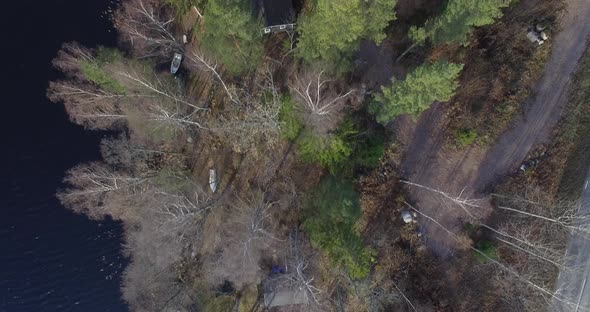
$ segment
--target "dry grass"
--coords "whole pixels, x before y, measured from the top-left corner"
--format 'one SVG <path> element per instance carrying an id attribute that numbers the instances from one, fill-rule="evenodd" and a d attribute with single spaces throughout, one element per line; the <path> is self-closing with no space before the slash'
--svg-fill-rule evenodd
<path id="1" fill-rule="evenodd" d="M 577 73 L 574 79 L 574 83 L 570 90 L 570 99 L 563 125 L 559 128 L 562 132 L 558 144 L 563 146 L 563 152 L 558 153 L 565 162 L 563 169 L 563 176 L 568 177 L 560 182 L 560 193 L 566 197 L 575 196 L 581 192 L 586 173 L 582 168 L 587 168 L 590 164 L 590 122 L 590 48 L 588 48 L 582 59 Z"/>

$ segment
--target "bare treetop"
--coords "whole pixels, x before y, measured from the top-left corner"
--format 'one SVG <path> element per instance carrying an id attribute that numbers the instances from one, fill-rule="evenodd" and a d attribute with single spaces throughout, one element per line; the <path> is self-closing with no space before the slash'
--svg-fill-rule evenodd
<path id="1" fill-rule="evenodd" d="M 53 66 L 58 69 L 63 73 L 65 73 L 70 76 L 83 80 L 85 79 L 80 69 L 80 62 L 95 62 L 96 60 L 95 56 L 92 50 L 82 46 L 76 42 L 71 42 L 69 43 L 64 43 L 61 48 L 58 52 L 57 56 L 52 62 Z"/>
<path id="2" fill-rule="evenodd" d="M 299 105 L 299 108 L 304 112 L 305 120 L 311 127 L 316 129 L 320 133 L 333 128 L 340 119 L 342 110 L 345 106 L 351 95 L 357 91 L 353 89 L 347 89 L 338 91 L 338 86 L 331 80 L 327 79 L 324 71 L 304 70 L 296 74 L 290 87 L 291 92 Z"/>
<path id="3" fill-rule="evenodd" d="M 218 284 L 226 280 L 230 281 L 238 287 L 250 284 L 257 284 L 262 280 L 263 274 L 260 264 L 263 257 L 269 257 L 268 251 L 283 241 L 275 235 L 276 226 L 272 217 L 272 213 L 277 203 L 266 201 L 263 193 L 257 193 L 245 200 L 238 198 L 225 212 L 225 217 L 221 229 L 221 239 L 218 243 L 216 254 L 206 256 L 205 266 L 208 273 L 207 277 L 211 283 Z"/>
<path id="4" fill-rule="evenodd" d="M 71 187 L 59 193 L 58 196 L 62 203 L 67 206 L 78 212 L 85 212 L 89 217 L 100 219 L 107 215 L 110 215 L 116 218 L 120 217 L 113 213 L 114 209 L 113 205 L 116 204 L 115 198 L 132 196 L 142 192 L 146 186 L 147 178 L 134 177 L 121 172 L 116 172 L 106 165 L 99 163 L 92 163 L 78 166 L 70 170 L 65 178 L 65 182 Z"/>
<path id="5" fill-rule="evenodd" d="M 148 128 L 164 127 L 178 130 L 199 129 L 207 128 L 203 123 L 207 109 L 193 103 L 189 100 L 182 85 L 167 75 L 158 73 L 144 62 L 125 58 L 116 50 L 108 49 L 88 50 L 74 43 L 65 45 L 54 61 L 55 66 L 63 71 L 67 79 L 51 83 L 48 92 L 49 98 L 55 102 L 63 102 L 72 121 L 92 129 L 108 129 L 129 121 L 135 116 L 141 116 L 142 124 L 149 123 Z M 141 123 L 128 123 L 136 131 L 146 131 L 135 126 Z"/>
<path id="6" fill-rule="evenodd" d="M 181 42 L 176 38 L 171 29 L 174 18 L 165 17 L 158 1 L 148 0 L 133 0 L 123 2 L 122 7 L 114 16 L 114 24 L 126 40 L 130 42 L 134 52 L 141 57 L 171 57 L 175 52 L 179 53 L 183 51 Z"/>

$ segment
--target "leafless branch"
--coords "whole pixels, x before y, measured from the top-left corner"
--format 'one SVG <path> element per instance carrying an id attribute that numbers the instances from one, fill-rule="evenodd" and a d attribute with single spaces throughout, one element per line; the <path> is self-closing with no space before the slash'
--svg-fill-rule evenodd
<path id="1" fill-rule="evenodd" d="M 240 105 L 240 101 L 238 97 L 235 93 L 233 89 L 228 86 L 222 77 L 218 70 L 218 66 L 216 62 L 208 58 L 201 52 L 197 50 L 195 50 L 186 55 L 187 59 L 192 62 L 193 65 L 206 71 L 212 73 L 216 80 L 220 83 L 229 99 L 236 104 Z"/>
<path id="2" fill-rule="evenodd" d="M 312 115 L 323 116 L 331 115 L 341 107 L 345 102 L 346 98 L 355 92 L 354 89 L 334 94 L 327 85 L 332 81 L 321 78 L 323 77 L 324 71 L 314 72 L 308 71 L 310 72 L 304 72 L 303 75 L 296 75 L 294 84 L 290 85 L 291 91 L 295 94 L 299 104 L 301 104 L 302 108 L 311 113 Z"/>
<path id="3" fill-rule="evenodd" d="M 309 302 L 319 306 L 321 305 L 319 296 L 324 292 L 313 285 L 314 278 L 308 276 L 306 270 L 309 266 L 309 260 L 306 258 L 301 245 L 301 239 L 298 231 L 296 229 L 289 237 L 287 268 L 287 271 L 284 277 L 289 281 L 289 289 L 296 291 L 303 291 Z"/>
<path id="4" fill-rule="evenodd" d="M 175 37 L 170 28 L 174 18 L 164 18 L 158 14 L 159 8 L 157 8 L 158 2 L 149 0 L 133 0 L 124 2 L 121 9 L 115 14 L 114 23 L 116 27 L 126 39 L 130 42 L 133 47 L 135 52 L 142 57 L 159 57 L 157 56 L 169 57 L 175 52 L 182 52 L 182 45 Z"/>
<path id="5" fill-rule="evenodd" d="M 485 253 L 475 247 L 469 246 L 470 249 L 477 253 L 488 261 L 496 265 L 504 271 L 514 276 L 526 284 L 530 287 L 538 291 L 543 294 L 548 296 L 558 301 L 570 306 L 575 305 L 575 303 L 573 303 L 571 298 L 565 298 L 560 295 L 534 283 L 528 279 L 524 278 L 517 272 L 505 265 L 494 259 L 490 257 Z M 412 206 L 406 202 L 405 203 L 408 207 L 423 217 L 429 220 L 440 228 L 445 232 L 452 238 L 460 242 L 461 240 L 457 235 L 450 230 L 445 227 L 435 219 L 427 215 L 416 209 Z"/>
<path id="6" fill-rule="evenodd" d="M 413 311 L 417 311 L 413 304 L 412 303 L 404 294 L 398 286 L 393 282 L 392 283 L 394 286 L 402 296 L 408 304 L 412 309 Z"/>

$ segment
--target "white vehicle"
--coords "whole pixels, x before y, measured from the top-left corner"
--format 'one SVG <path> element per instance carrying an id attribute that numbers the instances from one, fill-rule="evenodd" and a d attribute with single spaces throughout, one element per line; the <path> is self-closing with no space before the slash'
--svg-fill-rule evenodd
<path id="1" fill-rule="evenodd" d="M 180 67 L 180 66 L 182 59 L 182 54 L 178 53 L 175 53 L 173 59 L 171 63 L 171 68 L 170 70 L 172 74 L 176 74 L 176 73 Z"/>
<path id="2" fill-rule="evenodd" d="M 526 37 L 532 42 L 537 44 L 540 45 L 544 44 L 544 42 L 548 40 L 548 36 L 544 31 L 545 28 L 540 26 L 541 25 L 537 25 L 534 27 L 529 27 Z"/>
<path id="3" fill-rule="evenodd" d="M 411 212 L 407 210 L 403 210 L 401 213 L 402 218 L 405 223 L 413 223 L 417 222 L 417 215 L 415 212 Z"/>

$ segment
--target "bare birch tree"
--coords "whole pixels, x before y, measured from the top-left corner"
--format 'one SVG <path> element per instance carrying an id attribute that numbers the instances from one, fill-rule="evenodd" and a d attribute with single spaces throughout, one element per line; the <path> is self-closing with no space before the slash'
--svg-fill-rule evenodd
<path id="1" fill-rule="evenodd" d="M 314 128 L 321 129 L 331 126 L 330 121 L 335 122 L 339 122 L 339 114 L 351 96 L 357 91 L 353 89 L 336 90 L 338 87 L 330 80 L 324 78 L 325 73 L 323 70 L 319 71 L 311 70 L 303 70 L 299 73 L 295 74 L 293 81 L 289 86 L 291 93 L 294 97 L 300 108 L 303 112 L 307 123 Z"/>
<path id="2" fill-rule="evenodd" d="M 321 306 L 321 296 L 324 291 L 314 286 L 314 277 L 310 275 L 309 270 L 311 262 L 310 257 L 305 253 L 303 244 L 302 235 L 296 230 L 291 233 L 288 241 L 287 266 L 287 270 L 285 277 L 289 282 L 289 290 L 303 292 L 310 305 Z"/>
<path id="3" fill-rule="evenodd" d="M 121 109 L 119 101 L 123 98 L 123 95 L 100 89 L 93 85 L 88 83 L 79 82 L 75 81 L 66 81 L 50 82 L 48 92 L 49 99 L 54 102 L 63 102 L 71 121 L 90 129 L 106 129 L 113 128 L 120 121 L 125 121 L 127 117 Z"/>
<path id="4" fill-rule="evenodd" d="M 238 86 L 225 80 L 219 70 L 217 63 L 196 48 L 186 55 L 190 67 L 210 74 L 223 90 L 230 102 L 225 106 L 225 110 L 216 117 L 209 129 L 226 138 L 228 142 L 234 146 L 234 150 L 242 152 L 251 148 L 263 145 L 272 148 L 279 141 L 280 131 L 279 113 L 281 106 L 281 96 L 274 78 L 274 67 L 266 63 L 259 72 L 258 83 L 250 90 L 243 86 Z"/>
<path id="5" fill-rule="evenodd" d="M 227 217 L 222 226 L 223 230 L 218 253 L 210 257 L 205 266 L 210 282 L 217 285 L 225 280 L 230 281 L 239 288 L 248 284 L 258 284 L 263 276 L 259 263 L 263 256 L 268 255 L 268 251 L 272 250 L 272 246 L 281 241 L 274 234 L 274 222 L 272 216 L 272 211 L 276 203 L 265 201 L 263 193 L 259 193 L 246 200 L 239 199 L 226 211 Z"/>
<path id="6" fill-rule="evenodd" d="M 529 286 L 535 292 L 521 293 L 522 299 L 526 301 L 526 306 L 533 307 L 543 305 L 552 300 L 571 308 L 575 306 L 573 298 L 564 297 L 559 290 L 552 291 L 555 276 L 560 271 L 583 272 L 582 268 L 571 266 L 566 256 L 564 243 L 571 231 L 579 231 L 583 235 L 583 228 L 577 225 L 583 224 L 585 216 L 581 213 L 578 217 L 573 212 L 577 206 L 576 201 L 555 202 L 551 196 L 542 192 L 537 188 L 525 190 L 525 196 L 521 198 L 513 195 L 494 195 L 502 200 L 497 202 L 498 212 L 505 216 L 499 226 L 491 226 L 474 217 L 473 211 L 482 208 L 483 199 L 470 199 L 463 190 L 459 195 L 453 195 L 434 188 L 403 180 L 402 183 L 428 191 L 438 196 L 444 205 L 451 203 L 460 207 L 469 217 L 470 222 L 490 232 L 500 244 L 498 248 L 511 260 L 505 263 L 491 258 L 481 250 L 471 246 L 468 247 L 490 262 L 498 266 L 507 276 L 500 278 L 505 280 L 512 278 Z M 411 207 L 415 211 L 441 228 L 455 240 L 460 241 L 461 237 L 430 216 Z M 546 216 L 547 212 L 551 212 L 553 216 Z M 511 205 L 507 207 L 502 205 Z"/>
<path id="7" fill-rule="evenodd" d="M 85 78 L 81 70 L 80 65 L 81 62 L 95 63 L 96 59 L 94 51 L 82 46 L 76 42 L 69 42 L 62 45 L 56 56 L 52 61 L 52 65 L 61 72 L 77 79 L 84 80 Z"/>
<path id="8" fill-rule="evenodd" d="M 575 306 L 574 299 L 565 297 L 559 294 L 559 292 L 550 290 L 546 285 L 536 283 L 529 274 L 522 274 L 509 266 L 500 262 L 500 261 L 492 258 L 484 252 L 474 247 L 470 246 L 471 250 L 495 265 L 500 269 L 512 276 L 543 296 L 543 297 L 553 299 L 562 303 L 568 306 Z M 407 206 L 418 214 L 431 222 L 440 228 L 452 238 L 460 242 L 462 239 L 455 233 L 451 230 L 447 228 L 431 216 L 429 216 L 415 208 L 406 202 Z"/>
<path id="9" fill-rule="evenodd" d="M 181 85 L 174 81 L 169 77 L 158 74 L 147 65 L 137 61 L 127 59 L 115 52 L 111 52 L 109 60 L 105 61 L 105 56 L 100 54 L 101 60 L 97 59 L 96 53 L 110 53 L 102 51 L 91 51 L 80 47 L 75 44 L 65 45 L 54 62 L 55 66 L 65 71 L 67 79 L 62 81 L 51 83 L 48 92 L 49 98 L 55 102 L 63 102 L 72 120 L 77 123 L 92 129 L 109 129 L 121 122 L 128 122 L 130 115 L 138 115 L 141 122 L 135 124 L 151 123 L 153 127 L 158 125 L 181 130 L 196 129 L 206 129 L 204 123 L 208 109 L 189 101 Z"/>
<path id="10" fill-rule="evenodd" d="M 587 230 L 584 225 L 590 220 L 590 216 L 579 211 L 580 200 L 561 200 L 554 204 L 546 195 L 543 199 L 539 200 L 543 195 L 539 189 L 529 189 L 525 191 L 525 197 L 501 195 L 502 194 L 492 194 L 492 197 L 501 198 L 507 203 L 497 205 L 498 209 L 507 212 L 513 213 L 522 217 L 528 217 L 554 224 L 574 231 L 585 233 Z M 420 188 L 439 195 L 443 198 L 452 202 L 459 206 L 469 215 L 473 217 L 473 210 L 482 207 L 482 203 L 485 199 L 475 199 L 467 197 L 463 189 L 459 195 L 453 195 L 435 188 L 422 185 L 409 181 L 401 180 L 400 182 L 408 185 Z M 541 211 L 551 211 L 553 215 L 544 215 L 537 211 L 526 211 L 529 210 L 539 210 L 539 208 L 546 208 Z M 535 197 L 537 201 L 529 197 Z M 515 207 L 508 207 L 511 205 Z"/>
<path id="11" fill-rule="evenodd" d="M 209 57 L 197 47 L 195 47 L 185 56 L 187 59 L 189 68 L 192 68 L 196 70 L 200 70 L 211 74 L 214 78 L 221 86 L 230 100 L 236 104 L 240 104 L 240 100 L 237 94 L 234 86 L 226 82 L 222 76 L 218 63 L 214 59 Z"/>
<path id="12" fill-rule="evenodd" d="M 126 220 L 127 228 L 126 232 L 125 249 L 131 256 L 131 261 L 123 276 L 123 296 L 133 309 L 141 311 L 184 311 L 193 310 L 189 307 L 195 304 L 195 296 L 192 292 L 192 285 L 178 272 L 182 270 L 182 261 L 186 256 L 183 252 L 187 245 L 187 239 L 179 239 L 178 227 L 172 226 L 162 227 L 159 213 L 153 208 L 161 203 L 150 196 L 143 196 L 142 200 L 134 203 L 136 209 L 141 210 L 141 218 L 134 220 Z M 196 224 L 191 224 L 193 228 L 188 228 L 184 231 L 190 239 L 195 240 L 194 236 Z"/>
<path id="13" fill-rule="evenodd" d="M 577 199 L 573 200 L 569 199 L 563 199 L 555 201 L 550 198 L 538 188 L 530 187 L 524 190 L 524 196 L 495 194 L 491 196 L 496 200 L 498 209 L 507 213 L 524 218 L 532 218 L 574 231 L 590 238 L 590 229 L 586 226 L 590 221 L 590 215 L 582 210 L 578 209 L 582 206 L 581 200 Z"/>
<path id="14" fill-rule="evenodd" d="M 146 187 L 147 177 L 133 177 L 121 172 L 116 172 L 102 163 L 94 162 L 92 163 L 80 165 L 68 171 L 65 181 L 70 187 L 58 193 L 58 197 L 64 205 L 79 213 L 83 213 L 92 218 L 99 219 L 109 214 L 116 219 L 121 216 L 115 213 L 117 207 L 114 207 L 121 197 L 130 197 L 135 195 L 144 191 Z"/>
<path id="15" fill-rule="evenodd" d="M 207 191 L 187 176 L 182 174 L 172 178 L 174 183 L 180 184 L 180 187 L 176 186 L 170 190 L 160 185 L 155 185 L 153 190 L 154 198 L 153 200 L 154 220 L 157 223 L 158 231 L 165 233 L 174 233 L 179 241 L 184 240 L 189 233 L 194 233 L 197 222 L 205 217 L 215 206 L 213 199 Z M 168 180 L 167 184 L 172 183 Z"/>
<path id="16" fill-rule="evenodd" d="M 131 264 L 125 269 L 123 291 L 124 297 L 133 308 L 139 310 L 191 310 L 195 303 L 195 296 L 192 292 L 191 284 L 178 273 L 181 268 L 181 260 L 188 255 L 183 254 L 193 242 L 198 241 L 199 220 L 212 206 L 211 200 L 202 189 L 179 169 L 173 168 L 158 173 L 146 171 L 150 167 L 146 165 L 136 165 L 126 168 L 124 164 L 136 161 L 149 162 L 149 158 L 141 152 L 124 156 L 113 156 L 113 163 L 123 167 L 117 171 L 108 164 L 94 163 L 79 166 L 69 171 L 66 181 L 70 187 L 57 195 L 63 203 L 77 212 L 83 212 L 92 218 L 102 218 L 107 215 L 126 223 L 125 246 L 131 257 Z M 119 144 L 108 149 L 124 149 Z M 129 146 L 123 153 L 131 153 Z"/>
<path id="17" fill-rule="evenodd" d="M 74 122 L 91 129 L 102 129 L 111 128 L 116 122 L 126 119 L 119 104 L 124 95 L 119 88 L 101 88 L 97 83 L 90 81 L 88 75 L 95 70 L 98 62 L 94 51 L 83 47 L 76 42 L 64 44 L 52 64 L 66 75 L 66 79 L 55 82 L 50 82 L 48 93 L 49 99 L 54 102 L 63 102 L 70 118 Z"/>
<path id="18" fill-rule="evenodd" d="M 226 139 L 229 144 L 233 145 L 234 150 L 241 151 L 254 150 L 262 146 L 271 149 L 276 147 L 280 140 L 281 124 L 279 118 L 282 103 L 281 96 L 274 80 L 273 69 L 268 63 L 260 72 L 261 77 L 256 80 L 261 82 L 256 84 L 255 89 L 251 93 L 242 88 L 239 96 L 237 100 L 230 103 L 224 112 L 218 115 L 214 122 L 215 124 L 213 131 L 219 134 Z"/>
<path id="19" fill-rule="evenodd" d="M 164 15 L 164 11 L 160 6 L 160 1 L 150 0 L 131 0 L 123 2 L 121 8 L 114 14 L 114 25 L 122 35 L 131 45 L 135 54 L 141 57 L 162 57 L 171 58 L 174 53 L 179 53 L 183 51 L 182 43 L 177 39 L 172 31 L 172 24 L 175 18 L 169 18 Z"/>
<path id="20" fill-rule="evenodd" d="M 482 207 L 482 199 L 472 199 L 464 195 L 464 190 L 458 195 L 452 195 L 434 188 L 407 181 L 401 180 L 402 183 L 431 192 L 440 197 L 440 203 L 444 205 L 454 204 L 460 207 L 467 214 L 469 222 L 477 225 L 493 233 L 498 241 L 517 251 L 546 262 L 560 269 L 567 270 L 576 270 L 566 265 L 567 260 L 560 244 L 551 243 L 551 239 L 555 242 L 560 242 L 564 239 L 564 235 L 558 231 L 552 226 L 548 226 L 538 222 L 544 220 L 534 213 L 527 216 L 531 218 L 518 226 L 513 220 L 499 228 L 488 225 L 474 215 L 474 210 Z M 534 231 L 538 234 L 540 230 L 548 234 L 543 236 L 530 234 Z"/>
<path id="21" fill-rule="evenodd" d="M 113 69 L 113 72 L 120 77 L 120 82 L 123 84 L 128 85 L 128 89 L 138 97 L 151 97 L 160 96 L 174 103 L 185 105 L 197 111 L 202 111 L 207 109 L 191 103 L 178 85 L 174 86 L 171 81 L 167 81 L 152 70 L 148 70 L 145 66 L 140 66 L 139 70 L 132 64 L 120 64 L 119 69 Z"/>

